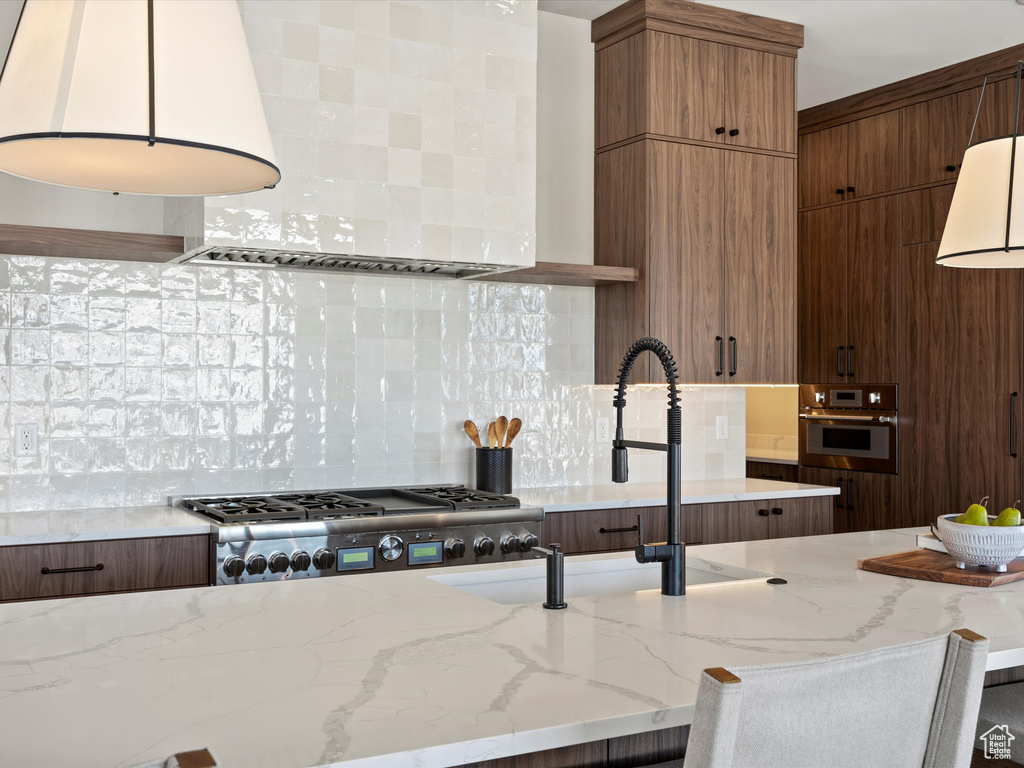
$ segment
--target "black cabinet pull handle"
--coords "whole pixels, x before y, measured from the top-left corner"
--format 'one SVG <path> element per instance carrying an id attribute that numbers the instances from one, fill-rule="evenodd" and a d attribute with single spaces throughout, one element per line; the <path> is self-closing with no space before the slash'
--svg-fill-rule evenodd
<path id="1" fill-rule="evenodd" d="M 774 515 L 782 515 L 783 513 L 783 509 L 781 508 L 775 507 L 777 508 L 772 508 L 771 513 Z"/>
<path id="2" fill-rule="evenodd" d="M 946 167 L 946 171 L 949 172 L 955 172 L 956 170 L 956 166 L 954 165 L 947 165 Z"/>
<path id="3" fill-rule="evenodd" d="M 761 516 L 766 517 L 769 515 L 769 511 L 766 509 L 759 509 L 758 511 L 758 515 Z"/>
<path id="4" fill-rule="evenodd" d="M 720 336 L 716 336 L 716 340 L 718 347 L 718 367 L 715 373 L 715 375 L 719 377 L 723 375 L 724 371 L 724 339 Z"/>
<path id="5" fill-rule="evenodd" d="M 847 478 L 847 501 L 846 508 L 849 512 L 854 510 L 853 498 L 853 494 L 854 478 Z"/>
<path id="6" fill-rule="evenodd" d="M 841 195 L 843 195 L 845 191 L 845 190 L 841 188 L 837 188 L 839 189 L 836 189 L 836 194 Z"/>
<path id="7" fill-rule="evenodd" d="M 738 366 L 738 343 L 736 338 L 730 335 L 729 340 L 731 344 L 732 352 L 732 356 L 731 369 L 729 373 L 730 376 L 734 376 L 737 374 Z"/>
<path id="8" fill-rule="evenodd" d="M 729 132 L 729 136 L 734 137 L 739 135 L 739 130 L 737 129 L 731 129 Z"/>
<path id="9" fill-rule="evenodd" d="M 837 349 L 837 375 L 841 377 L 845 375 L 842 369 L 842 354 L 845 348 L 846 347 L 840 346 Z"/>
<path id="10" fill-rule="evenodd" d="M 850 193 L 854 193 L 855 192 L 855 188 L 851 186 L 846 187 L 846 191 Z"/>
<path id="11" fill-rule="evenodd" d="M 40 572 L 42 575 L 72 573 L 78 572 L 101 571 L 104 569 L 104 565 L 100 563 L 94 566 L 84 567 L 62 568 L 51 569 L 47 567 L 43 567 Z"/>
<path id="12" fill-rule="evenodd" d="M 618 533 L 638 531 L 638 524 L 633 525 L 628 527 L 612 528 L 607 528 L 601 527 L 598 532 L 602 534 Z"/>
<path id="13" fill-rule="evenodd" d="M 836 484 L 840 491 L 836 501 L 837 509 L 844 509 L 845 507 L 843 503 L 843 486 L 844 478 L 837 478 Z"/>
<path id="14" fill-rule="evenodd" d="M 852 363 L 854 347 L 852 345 L 847 347 L 847 351 L 846 358 L 847 356 L 846 367 L 847 371 L 846 374 L 848 377 L 852 377 L 855 375 L 852 368 Z"/>
<path id="15" fill-rule="evenodd" d="M 1016 445 L 1016 421 L 1015 402 L 1018 396 L 1018 392 L 1013 392 L 1010 397 L 1010 407 L 1009 414 L 1010 422 L 1009 426 L 1010 430 L 1009 442 L 1010 444 L 1010 456 L 1016 459 L 1018 455 Z"/>
<path id="16" fill-rule="evenodd" d="M 771 475 L 762 473 L 760 476 L 763 479 L 776 480 L 780 481 L 784 481 L 783 475 Z"/>
<path id="17" fill-rule="evenodd" d="M 720 126 L 722 127 L 718 127 L 714 130 L 716 135 L 720 135 L 725 133 L 726 129 L 724 126 Z"/>

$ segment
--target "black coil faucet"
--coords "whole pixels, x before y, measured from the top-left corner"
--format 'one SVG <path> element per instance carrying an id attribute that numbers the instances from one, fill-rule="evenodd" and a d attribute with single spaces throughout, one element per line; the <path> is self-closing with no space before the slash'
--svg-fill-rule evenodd
<path id="1" fill-rule="evenodd" d="M 641 563 L 661 562 L 662 566 L 662 594 L 676 596 L 685 595 L 685 545 L 681 539 L 680 477 L 681 427 L 681 415 L 677 385 L 678 375 L 673 355 L 664 343 L 650 336 L 636 341 L 627 352 L 620 365 L 616 392 L 613 402 L 616 412 L 616 429 L 612 452 L 612 480 L 616 483 L 628 482 L 628 448 L 663 451 L 667 452 L 667 525 L 668 535 L 666 544 L 649 545 L 644 542 L 642 516 L 638 516 L 638 544 L 635 549 L 636 560 Z M 626 404 L 625 394 L 630 372 L 637 358 L 645 351 L 650 351 L 658 357 L 664 369 L 668 386 L 667 439 L 665 444 L 625 440 L 623 432 L 623 411 Z"/>

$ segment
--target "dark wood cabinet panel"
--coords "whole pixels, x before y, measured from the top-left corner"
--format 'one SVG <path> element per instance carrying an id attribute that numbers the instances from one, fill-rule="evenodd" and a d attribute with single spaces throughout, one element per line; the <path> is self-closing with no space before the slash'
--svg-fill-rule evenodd
<path id="1" fill-rule="evenodd" d="M 962 144 L 963 127 L 959 109 L 959 94 L 953 94 L 904 107 L 900 110 L 901 130 L 902 186 L 909 187 L 936 182 L 955 179 L 965 148 Z"/>
<path id="2" fill-rule="evenodd" d="M 667 728 L 608 740 L 608 768 L 636 768 L 640 766 L 648 766 L 654 768 L 668 761 L 679 760 L 685 755 L 690 729 L 689 725 L 671 728 Z"/>
<path id="3" fill-rule="evenodd" d="M 721 50 L 725 102 L 723 126 L 728 130 L 722 135 L 726 144 L 796 153 L 795 58 L 740 47 L 718 46 Z"/>
<path id="4" fill-rule="evenodd" d="M 768 539 L 769 533 L 769 521 L 771 504 L 769 500 L 708 504 L 702 507 L 702 544 L 711 544 Z"/>
<path id="5" fill-rule="evenodd" d="M 841 470 L 800 466 L 799 471 L 800 482 L 815 485 L 838 487 L 840 491 L 840 495 L 827 497 L 827 506 L 831 512 L 832 522 L 832 532 L 837 533 L 844 533 L 849 531 L 847 516 L 846 503 L 846 491 L 845 473 Z"/>
<path id="6" fill-rule="evenodd" d="M 845 381 L 845 358 L 838 349 L 846 344 L 847 312 L 847 215 L 845 207 L 831 207 L 800 213 L 798 221 L 798 248 L 799 252 L 798 293 L 800 320 L 798 324 L 799 366 L 799 381 L 805 383 L 840 383 Z"/>
<path id="7" fill-rule="evenodd" d="M 790 464 L 781 464 L 764 461 L 747 460 L 746 465 L 746 474 L 747 478 L 765 479 L 786 482 L 798 482 L 798 466 Z"/>
<path id="8" fill-rule="evenodd" d="M 209 536 L 199 535 L 14 546 L 0 548 L 0 601 L 27 600 L 114 592 L 135 591 L 205 585 L 209 583 Z"/>
<path id="9" fill-rule="evenodd" d="M 1021 404 L 1024 391 L 1024 284 L 1020 270 L 952 269 L 959 288 L 959 321 L 956 344 L 958 350 L 956 366 L 946 370 L 955 381 L 955 397 L 958 435 L 953 445 L 957 452 L 958 501 L 956 511 L 962 511 L 985 496 L 990 496 L 989 509 L 997 512 L 1022 498 L 1021 424 L 1024 417 Z M 1011 438 L 1011 406 L 1014 412 Z M 937 266 L 938 270 L 951 269 Z"/>
<path id="10" fill-rule="evenodd" d="M 955 458 L 960 450 L 955 414 L 961 406 L 954 373 L 962 364 L 956 343 L 958 303 L 957 269 L 939 267 L 934 262 L 938 244 L 903 246 L 900 257 L 901 300 L 899 331 L 901 350 L 899 372 L 900 421 L 899 436 L 900 507 L 908 525 L 927 525 L 940 515 L 956 511 L 956 467 Z"/>
<path id="11" fill-rule="evenodd" d="M 646 85 L 646 35 L 640 33 L 595 52 L 595 143 L 598 148 L 641 134 L 646 130 L 646 121 L 648 93 Z"/>
<path id="12" fill-rule="evenodd" d="M 726 383 L 759 383 L 795 382 L 797 375 L 796 324 L 796 207 L 795 194 L 779 193 L 796 187 L 796 162 L 790 159 L 742 152 L 724 152 L 725 176 L 735 184 L 733 192 L 724 196 L 723 251 L 725 282 L 725 331 L 727 346 Z"/>
<path id="13" fill-rule="evenodd" d="M 644 507 L 640 508 L 621 508 L 568 512 L 552 512 L 547 515 L 543 527 L 543 539 L 545 544 L 560 543 L 565 554 L 577 554 L 629 550 L 637 545 L 637 517 L 642 514 L 644 522 L 644 537 L 647 542 L 664 542 L 667 538 L 667 516 L 665 507 Z M 701 544 L 701 514 L 699 505 L 686 505 L 681 510 L 683 541 L 689 544 Z"/>
<path id="14" fill-rule="evenodd" d="M 727 376 L 717 377 L 719 350 L 714 337 L 724 334 L 723 310 L 722 201 L 725 179 L 723 173 L 724 151 L 670 142 L 653 141 L 649 143 L 651 178 L 651 209 L 649 275 L 652 288 L 650 294 L 650 334 L 665 342 L 674 353 L 682 382 L 702 382 L 725 381 Z M 649 356 L 650 381 L 664 381 L 664 375 L 656 358 Z"/>
<path id="15" fill-rule="evenodd" d="M 606 768 L 608 755 L 608 740 L 600 740 L 582 744 L 472 763 L 464 764 L 465 768 Z"/>
<path id="16" fill-rule="evenodd" d="M 595 382 L 609 384 L 614 382 L 622 356 L 634 341 L 649 333 L 649 292 L 650 288 L 648 264 L 649 228 L 647 142 L 638 142 L 597 154 L 595 161 L 595 264 L 632 267 L 639 270 L 640 280 L 620 285 L 599 286 L 595 290 Z M 634 370 L 633 383 L 650 381 L 646 362 Z"/>
<path id="17" fill-rule="evenodd" d="M 846 199 L 876 194 L 898 189 L 900 184 L 899 171 L 899 111 L 892 111 L 847 123 L 848 137 L 848 152 L 846 178 L 838 180 L 847 188 Z"/>
<path id="18" fill-rule="evenodd" d="M 905 246 L 940 241 L 951 202 L 955 185 L 949 184 L 900 194 L 901 244 Z"/>
<path id="19" fill-rule="evenodd" d="M 982 94 L 981 86 L 959 93 L 960 125 L 961 136 L 960 145 L 961 158 L 968 145 L 968 140 L 972 144 L 998 137 L 1007 136 L 1013 133 L 1013 119 L 1016 95 L 1015 78 L 1009 78 L 990 83 L 985 89 L 984 97 L 979 105 L 979 100 Z M 974 130 L 971 136 L 972 126 Z"/>
<path id="20" fill-rule="evenodd" d="M 847 531 L 882 530 L 905 527 L 898 497 L 898 475 L 864 472 L 848 472 L 843 475 L 845 479 L 844 499 Z"/>
<path id="21" fill-rule="evenodd" d="M 650 122 L 649 133 L 708 141 L 722 141 L 726 132 L 716 134 L 716 128 L 725 128 L 723 103 L 725 90 L 722 68 L 724 45 L 661 32 L 646 32 L 650 49 L 650 67 L 648 71 L 651 93 Z"/>
<path id="22" fill-rule="evenodd" d="M 836 202 L 845 199 L 845 193 L 848 156 L 848 132 L 846 124 L 799 136 L 799 207 L 803 208 Z"/>
<path id="23" fill-rule="evenodd" d="M 823 535 L 833 533 L 831 498 L 826 496 L 774 500 L 770 501 L 769 539 Z"/>
<path id="24" fill-rule="evenodd" d="M 855 203 L 848 206 L 847 319 L 846 345 L 848 349 L 849 368 L 846 372 L 846 380 L 861 383 L 888 383 L 896 381 L 897 338 L 896 325 L 898 282 L 898 201 L 895 195 Z"/>

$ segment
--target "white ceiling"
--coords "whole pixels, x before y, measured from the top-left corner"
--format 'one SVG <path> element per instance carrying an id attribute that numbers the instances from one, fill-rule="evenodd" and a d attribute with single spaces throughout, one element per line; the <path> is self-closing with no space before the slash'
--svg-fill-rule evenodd
<path id="1" fill-rule="evenodd" d="M 804 24 L 805 44 L 798 57 L 798 108 L 805 108 L 1024 42 L 1024 6 L 1012 0 L 705 0 L 712 5 Z M 539 0 L 541 10 L 593 20 L 626 0 Z M 0 62 L 6 54 L 23 0 L 0 0 Z"/>
<path id="2" fill-rule="evenodd" d="M 713 6 L 804 24 L 805 46 L 799 51 L 797 101 L 799 110 L 1024 42 L 1024 6 L 1011 0 L 702 0 Z M 539 0 L 539 9 L 590 20 L 620 5 L 625 0 Z"/>

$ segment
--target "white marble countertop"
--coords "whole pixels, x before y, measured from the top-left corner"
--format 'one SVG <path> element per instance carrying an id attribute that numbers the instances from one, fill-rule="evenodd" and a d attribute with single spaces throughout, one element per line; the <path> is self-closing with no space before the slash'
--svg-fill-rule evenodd
<path id="1" fill-rule="evenodd" d="M 761 448 L 748 448 L 746 458 L 748 461 L 752 461 L 791 465 L 795 466 L 798 465 L 798 451 L 781 449 Z"/>
<path id="2" fill-rule="evenodd" d="M 567 611 L 545 611 L 540 604 L 502 605 L 438 582 L 430 575 L 540 567 L 535 563 L 412 571 L 0 605 L 0 720 L 4 727 L 0 766 L 121 766 L 206 746 L 224 766 L 252 766 L 446 766 L 686 724 L 690 721 L 701 669 L 796 661 L 879 648 L 968 627 L 990 638 L 989 669 L 1024 664 L 1024 584 L 984 589 L 902 579 L 856 570 L 856 559 L 912 549 L 916 529 L 692 547 L 687 556 L 783 576 L 789 584 L 774 587 L 762 581 L 693 588 L 682 598 L 664 598 L 657 590 L 571 599 Z M 584 558 L 612 567 L 631 555 Z"/>
<path id="3" fill-rule="evenodd" d="M 150 537 L 210 533 L 212 525 L 201 518 L 186 511 L 167 506 L 146 506 L 148 507 L 72 510 L 49 510 L 34 512 L 16 512 L 0 513 L 0 546 Z"/>
<path id="4" fill-rule="evenodd" d="M 523 506 L 543 507 L 546 513 L 616 508 L 663 506 L 666 500 L 666 488 L 664 484 L 623 483 L 619 484 L 523 489 L 512 490 Z M 840 493 L 837 487 L 792 483 L 750 478 L 729 478 L 731 479 L 687 481 L 681 482 L 681 501 L 683 505 L 834 495 Z"/>

